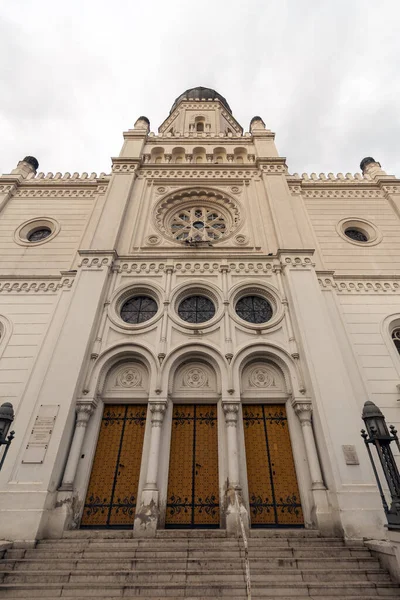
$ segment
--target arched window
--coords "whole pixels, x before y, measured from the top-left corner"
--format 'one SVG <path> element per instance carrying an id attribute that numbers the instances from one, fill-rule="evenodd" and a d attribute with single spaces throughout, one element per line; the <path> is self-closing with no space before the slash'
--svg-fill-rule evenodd
<path id="1" fill-rule="evenodd" d="M 398 353 L 400 354 L 400 327 L 396 327 L 398 328 L 393 329 L 391 337 L 394 344 Z"/>
<path id="2" fill-rule="evenodd" d="M 204 122 L 200 121 L 198 123 L 197 121 L 196 127 L 196 131 L 199 132 L 204 132 Z"/>

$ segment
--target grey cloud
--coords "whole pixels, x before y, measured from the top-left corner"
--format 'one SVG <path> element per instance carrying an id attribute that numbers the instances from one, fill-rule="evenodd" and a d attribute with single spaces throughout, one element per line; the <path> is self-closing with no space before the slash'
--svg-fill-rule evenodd
<path id="1" fill-rule="evenodd" d="M 44 0 L 22 0 L 0 8 L 0 137 L 0 172 L 9 172 L 25 154 L 36 154 L 44 171 L 109 171 L 110 157 L 118 154 L 122 143 L 122 131 L 132 126 L 139 114 L 148 115 L 154 132 L 167 115 L 174 99 L 186 88 L 198 85 L 212 86 L 228 99 L 235 116 L 246 130 L 253 114 L 261 114 L 268 127 L 276 131 L 278 148 L 287 158 L 290 171 L 355 172 L 363 155 L 372 154 L 390 172 L 400 174 L 397 152 L 397 139 L 400 129 L 398 106 L 400 86 L 397 66 L 400 44 L 395 28 L 400 12 L 397 1 L 384 0 L 379 4 L 357 0 L 350 2 L 286 1 L 250 0 L 246 3 L 233 0 L 227 3 L 205 0 L 200 4 L 180 0 L 139 2 L 122 0 L 113 3 L 70 0 L 67 6 Z"/>

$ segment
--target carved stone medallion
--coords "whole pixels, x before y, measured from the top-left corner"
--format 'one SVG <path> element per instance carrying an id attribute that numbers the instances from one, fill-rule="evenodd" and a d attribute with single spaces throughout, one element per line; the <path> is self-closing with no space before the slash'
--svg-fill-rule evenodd
<path id="1" fill-rule="evenodd" d="M 142 383 L 142 376 L 140 372 L 134 368 L 130 367 L 124 369 L 118 373 L 116 380 L 116 385 L 119 387 L 129 388 L 134 387 L 139 387 Z"/>
<path id="2" fill-rule="evenodd" d="M 192 367 L 185 372 L 183 376 L 183 386 L 188 387 L 195 388 L 208 387 L 208 378 L 207 374 L 203 368 L 197 367 Z"/>

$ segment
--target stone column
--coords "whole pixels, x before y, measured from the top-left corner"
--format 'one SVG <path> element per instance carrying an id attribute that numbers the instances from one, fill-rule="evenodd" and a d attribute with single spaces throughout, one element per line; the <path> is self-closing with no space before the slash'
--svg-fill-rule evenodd
<path id="1" fill-rule="evenodd" d="M 226 492 L 226 526 L 228 535 L 239 536 L 241 531 L 240 517 L 246 529 L 249 529 L 248 513 L 242 502 L 239 471 L 239 454 L 237 430 L 239 407 L 239 402 L 222 403 L 225 418 L 227 442 L 228 464 L 228 488 Z"/>
<path id="2" fill-rule="evenodd" d="M 77 413 L 74 432 L 68 458 L 63 477 L 62 483 L 59 489 L 61 492 L 73 491 L 75 478 L 79 460 L 88 422 L 96 407 L 96 401 L 83 401 L 76 404 L 76 413 Z"/>
<path id="3" fill-rule="evenodd" d="M 331 511 L 328 500 L 326 487 L 324 483 L 320 466 L 311 419 L 312 415 L 312 405 L 310 399 L 293 399 L 292 404 L 295 412 L 299 419 L 301 424 L 307 459 L 312 483 L 312 491 L 314 502 L 314 506 L 312 512 L 312 517 L 321 532 L 331 533 L 332 525 L 332 520 Z"/>
<path id="4" fill-rule="evenodd" d="M 142 537 L 155 537 L 159 518 L 159 500 L 158 483 L 157 485 L 160 446 L 162 429 L 162 425 L 167 405 L 166 401 L 149 402 L 149 408 L 151 415 L 151 429 L 147 468 L 146 483 L 142 491 L 140 507 L 136 514 L 134 525 L 135 536 Z"/>

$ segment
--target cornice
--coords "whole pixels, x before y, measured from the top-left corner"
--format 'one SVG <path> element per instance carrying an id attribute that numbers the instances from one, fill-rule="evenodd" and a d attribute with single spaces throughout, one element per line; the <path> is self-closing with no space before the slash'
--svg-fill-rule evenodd
<path id="1" fill-rule="evenodd" d="M 61 289 L 68 289 L 72 287 L 74 280 L 75 274 L 71 273 L 67 276 L 55 277 L 45 276 L 41 276 L 37 278 L 24 276 L 4 276 L 0 277 L 0 293 L 18 293 L 22 292 L 29 293 L 53 293 L 57 292 Z"/>
<path id="2" fill-rule="evenodd" d="M 385 197 L 389 194 L 400 194 L 400 180 L 395 178 L 390 178 L 372 179 L 368 176 L 362 176 L 359 172 L 353 175 L 349 173 L 345 175 L 338 173 L 336 177 L 332 172 L 327 175 L 321 173 L 319 177 L 313 172 L 309 177 L 306 173 L 301 177 L 296 174 L 287 176 L 287 180 L 290 190 L 293 195 L 302 195 L 307 198 L 381 198 Z"/>
<path id="3" fill-rule="evenodd" d="M 201 275 L 209 273 L 222 272 L 222 271 L 249 275 L 264 274 L 272 274 L 275 267 L 278 266 L 278 262 L 272 257 L 265 258 L 255 257 L 251 258 L 240 255 L 234 257 L 225 255 L 225 262 L 221 263 L 221 257 L 211 257 L 181 258 L 170 257 L 166 260 L 162 261 L 149 258 L 145 260 L 140 256 L 135 259 L 131 257 L 119 257 L 114 264 L 113 270 L 119 273 L 145 275 L 158 274 L 166 271 L 167 267 L 177 274 L 194 274 Z"/>
<path id="4" fill-rule="evenodd" d="M 369 275 L 335 275 L 333 271 L 317 271 L 318 282 L 323 291 L 330 291 L 334 290 L 339 293 L 368 294 L 392 294 L 400 294 L 400 276 L 380 275 L 373 276 Z"/>

